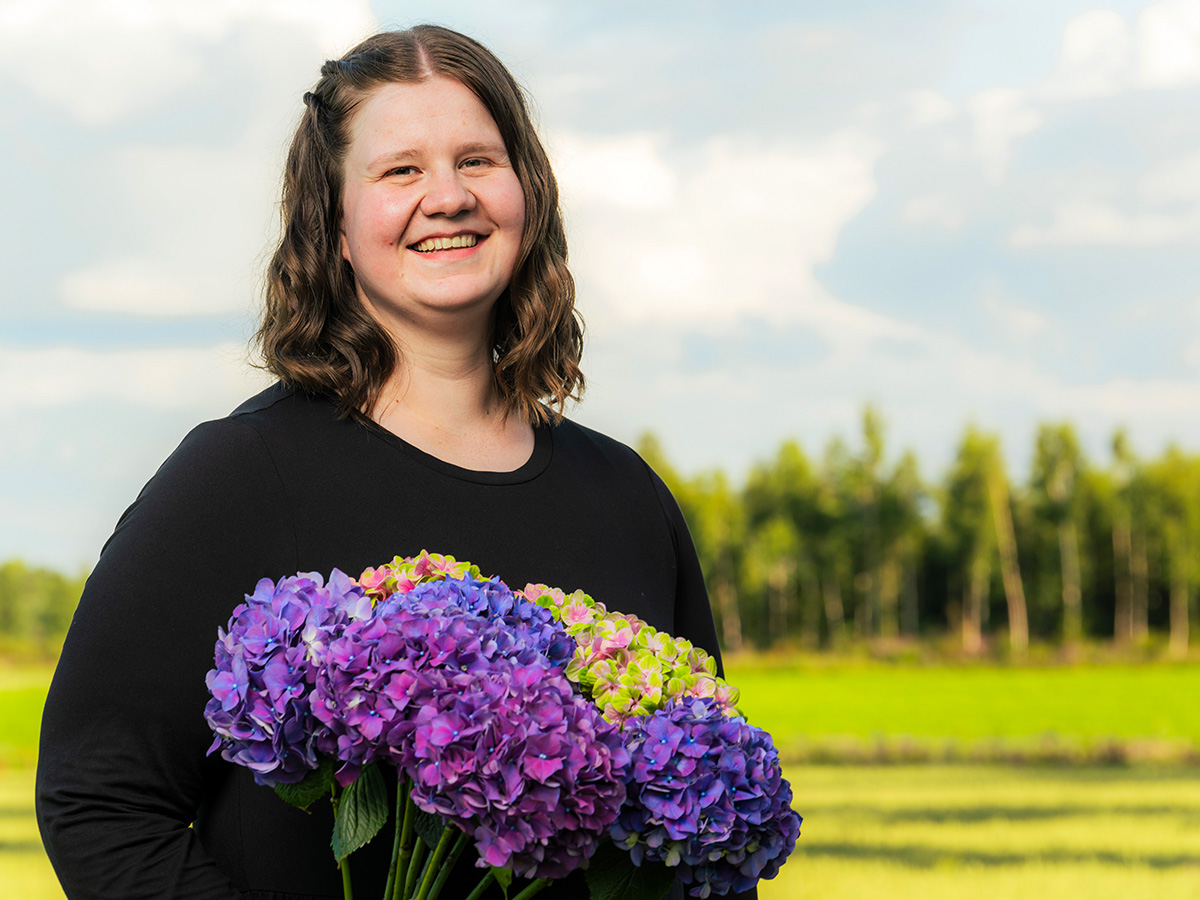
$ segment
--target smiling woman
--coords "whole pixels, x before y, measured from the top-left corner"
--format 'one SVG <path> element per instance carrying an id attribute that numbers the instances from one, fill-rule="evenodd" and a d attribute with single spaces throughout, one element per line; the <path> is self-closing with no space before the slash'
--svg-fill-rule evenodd
<path id="1" fill-rule="evenodd" d="M 202 714 L 216 631 L 259 578 L 336 569 L 349 573 L 427 548 L 466 558 L 515 585 L 539 581 L 586 589 L 613 607 L 717 654 L 716 638 L 700 568 L 679 508 L 661 481 L 631 449 L 563 418 L 563 406 L 582 392 L 582 326 L 577 316 L 554 175 L 512 75 L 479 43 L 441 27 L 419 26 L 409 31 L 376 35 L 323 68 L 294 136 L 284 175 L 282 238 L 270 264 L 258 347 L 279 382 L 222 419 L 198 426 L 157 472 L 117 525 L 85 589 L 46 703 L 39 758 L 38 817 L 47 850 L 68 896 L 95 898 L 254 898 L 276 900 L 341 896 L 343 885 L 329 853 L 330 809 L 305 816 L 253 782 L 250 771 L 206 754 L 212 738 Z M 354 855 L 359 896 L 380 897 L 390 849 L 379 839 Z M 545 898 L 576 898 L 587 894 L 578 870 L 545 891 Z M 463 898 L 477 877 L 467 861 L 443 895 Z"/>

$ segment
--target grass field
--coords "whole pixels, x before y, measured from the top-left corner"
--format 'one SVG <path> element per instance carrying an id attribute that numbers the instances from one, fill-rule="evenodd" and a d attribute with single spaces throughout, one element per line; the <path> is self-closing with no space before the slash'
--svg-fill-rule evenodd
<path id="1" fill-rule="evenodd" d="M 775 881 L 760 886 L 761 900 L 835 900 L 886 896 L 891 900 L 958 898 L 1064 898 L 1200 900 L 1200 769 L 1187 767 L 1005 766 L 957 765 L 787 766 L 797 808 L 806 818 L 797 852 Z M 1200 695 L 1200 666 L 1090 667 L 1060 669 L 836 667 L 794 670 L 731 666 L 730 679 L 742 687 L 746 712 L 782 744 L 837 734 L 865 739 L 902 734 L 963 741 L 999 737 L 1017 740 L 1050 732 L 1078 740 L 1105 737 L 1199 740 L 1194 698 Z M 50 673 L 48 667 L 0 670 L 0 896 L 32 900 L 62 898 L 40 847 L 32 805 L 37 722 Z"/>

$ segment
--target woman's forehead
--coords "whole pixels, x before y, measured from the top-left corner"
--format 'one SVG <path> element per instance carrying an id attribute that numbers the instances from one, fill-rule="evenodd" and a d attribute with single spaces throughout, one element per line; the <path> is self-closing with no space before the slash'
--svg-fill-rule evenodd
<path id="1" fill-rule="evenodd" d="M 462 83 L 450 78 L 435 76 L 418 82 L 392 82 L 377 87 L 366 97 L 357 110 L 351 131 L 352 155 L 359 151 L 373 158 L 381 153 L 398 154 L 406 152 L 417 153 L 430 146 L 451 143 L 484 147 L 503 142 L 497 125 L 478 97 Z"/>

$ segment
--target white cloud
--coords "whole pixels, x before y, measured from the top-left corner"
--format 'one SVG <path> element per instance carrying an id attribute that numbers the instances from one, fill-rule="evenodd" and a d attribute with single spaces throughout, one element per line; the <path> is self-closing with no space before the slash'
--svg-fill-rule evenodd
<path id="1" fill-rule="evenodd" d="M 1146 8 L 1137 18 L 1136 33 L 1138 60 L 1138 84 L 1148 88 L 1174 88 L 1200 82 L 1200 3 L 1195 0 L 1163 0 Z"/>
<path id="2" fill-rule="evenodd" d="M 1134 50 L 1131 27 L 1119 13 L 1105 9 L 1092 9 L 1070 20 L 1064 29 L 1057 70 L 1041 87 L 1041 92 L 1047 99 L 1064 100 L 1110 95 L 1124 88 L 1132 75 Z"/>
<path id="3" fill-rule="evenodd" d="M 149 107 L 198 78 L 204 70 L 203 49 L 250 23 L 261 22 L 302 30 L 324 54 L 338 54 L 374 30 L 375 20 L 366 0 L 349 0 L 335 4 L 313 0 L 203 0 L 8 0 L 0 6 L 0 68 L 24 84 L 37 97 L 63 109 L 83 125 L 102 126 Z"/>
<path id="4" fill-rule="evenodd" d="M 1146 201 L 1153 203 L 1170 203 L 1178 201 L 1200 202 L 1200 152 L 1193 152 L 1167 159 L 1138 179 L 1139 192 Z"/>
<path id="5" fill-rule="evenodd" d="M 62 279 L 61 292 L 64 302 L 70 307 L 81 310 L 138 314 L 188 315 L 211 312 L 212 306 L 181 282 L 177 273 L 165 271 L 163 266 L 150 259 L 125 259 L 105 261 L 69 274 Z"/>
<path id="6" fill-rule="evenodd" d="M 962 224 L 964 217 L 961 201 L 948 192 L 940 192 L 916 196 L 907 201 L 901 213 L 901 218 L 905 223 L 915 225 L 933 225 L 949 230 L 957 229 Z"/>
<path id="7" fill-rule="evenodd" d="M 669 166 L 663 156 L 672 152 L 665 144 L 637 135 L 592 141 L 580 135 L 558 136 L 552 143 L 557 157 L 563 147 L 571 148 L 575 159 L 587 159 L 594 178 L 582 178 L 583 169 L 567 167 L 562 181 L 571 230 L 573 264 L 590 325 L 603 329 L 631 321 L 670 322 L 717 333 L 742 318 L 755 317 L 774 322 L 804 322 L 839 346 L 859 346 L 883 336 L 911 340 L 914 332 L 893 320 L 835 299 L 817 282 L 812 269 L 833 257 L 841 230 L 875 195 L 873 167 L 883 148 L 871 134 L 845 131 L 811 143 L 769 143 L 738 136 L 717 137 L 686 153 L 674 153 Z M 636 206 L 631 199 L 639 195 L 621 182 L 623 171 L 632 171 L 631 182 L 652 185 L 653 202 Z"/>
<path id="8" fill-rule="evenodd" d="M 1132 23 L 1109 9 L 1091 9 L 1072 19 L 1065 27 L 1056 71 L 1037 90 L 1047 100 L 1061 101 L 1110 96 L 1126 90 L 1176 88 L 1200 82 L 1200 2 L 1196 0 L 1162 0 L 1144 8 Z"/>
<path id="9" fill-rule="evenodd" d="M 956 104 L 939 92 L 928 88 L 909 92 L 901 99 L 907 108 L 906 124 L 913 128 L 921 128 L 939 124 L 951 119 L 959 112 Z"/>
<path id="10" fill-rule="evenodd" d="M 573 203 L 595 203 L 633 210 L 651 210 L 665 207 L 675 198 L 678 188 L 676 173 L 661 160 L 664 139 L 662 135 L 640 134 L 620 135 L 613 137 L 585 137 L 562 133 L 553 136 L 549 142 L 554 161 L 555 174 L 563 193 Z"/>
<path id="11" fill-rule="evenodd" d="M 1049 322 L 1042 313 L 1004 297 L 994 289 L 984 293 L 981 304 L 986 314 L 1012 336 L 1022 340 L 1031 338 L 1047 330 Z"/>
<path id="12" fill-rule="evenodd" d="M 1017 140 L 1037 129 L 1044 120 L 1043 115 L 1031 106 L 1026 91 L 1014 88 L 993 88 L 976 93 L 966 100 L 965 109 L 971 124 L 973 153 L 980 161 L 986 178 L 994 184 L 1002 181 Z"/>
<path id="13" fill-rule="evenodd" d="M 244 347 L 233 342 L 210 347 L 108 351 L 93 351 L 67 347 L 38 348 L 0 347 L 0 412 L 65 406 L 83 401 L 115 401 L 161 408 L 211 407 L 215 401 L 231 407 L 270 382 L 268 377 L 246 365 Z"/>
<path id="14" fill-rule="evenodd" d="M 1107 201 L 1085 198 L 1058 201 L 1052 208 L 1052 219 L 1049 225 L 1021 224 L 1012 229 L 1009 240 L 1011 245 L 1021 247 L 1056 245 L 1103 245 L 1141 247 L 1155 246 L 1200 238 L 1200 209 L 1194 209 L 1182 214 L 1170 214 L 1154 212 L 1124 213 Z"/>
<path id="15" fill-rule="evenodd" d="M 123 205 L 113 212 L 114 223 L 139 222 L 132 250 L 65 273 L 60 282 L 62 300 L 72 308 L 163 316 L 221 313 L 248 309 L 253 299 L 261 258 L 273 233 L 278 173 L 282 164 L 269 136 L 258 130 L 237 137 L 230 147 L 130 145 L 119 149 L 114 160 L 97 163 L 104 176 L 123 199 Z"/>

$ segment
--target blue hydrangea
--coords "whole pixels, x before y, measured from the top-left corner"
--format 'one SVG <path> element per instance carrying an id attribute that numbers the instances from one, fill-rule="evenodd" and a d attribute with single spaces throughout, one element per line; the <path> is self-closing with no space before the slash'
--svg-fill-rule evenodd
<path id="1" fill-rule="evenodd" d="M 555 619 L 551 611 L 511 591 L 507 585 L 495 578 L 484 580 L 468 577 L 460 579 L 450 578 L 418 584 L 405 594 L 392 595 L 409 608 L 443 609 L 457 607 L 474 615 L 501 622 L 528 644 L 536 647 L 555 669 L 564 669 L 575 651 L 575 641 Z"/>
<path id="2" fill-rule="evenodd" d="M 631 756 L 626 803 L 610 831 L 615 842 L 629 850 L 636 865 L 649 858 L 676 867 L 691 896 L 703 898 L 751 889 L 760 878 L 772 878 L 795 846 L 802 818 L 791 809 L 791 787 L 783 777 L 777 753 L 767 732 L 750 725 L 740 716 L 728 716 L 721 705 L 710 698 L 673 701 L 652 715 L 630 719 L 625 725 L 624 739 Z"/>
<path id="3" fill-rule="evenodd" d="M 311 714 L 310 694 L 332 639 L 350 622 L 372 616 L 371 602 L 345 574 L 334 569 L 327 585 L 319 573 L 303 573 L 274 582 L 264 578 L 234 611 L 226 628 L 218 630 L 214 666 L 205 679 L 211 696 L 204 714 L 216 737 L 208 752 L 219 750 L 226 760 L 248 767 L 258 784 L 296 783 L 317 766 L 322 730 Z"/>

